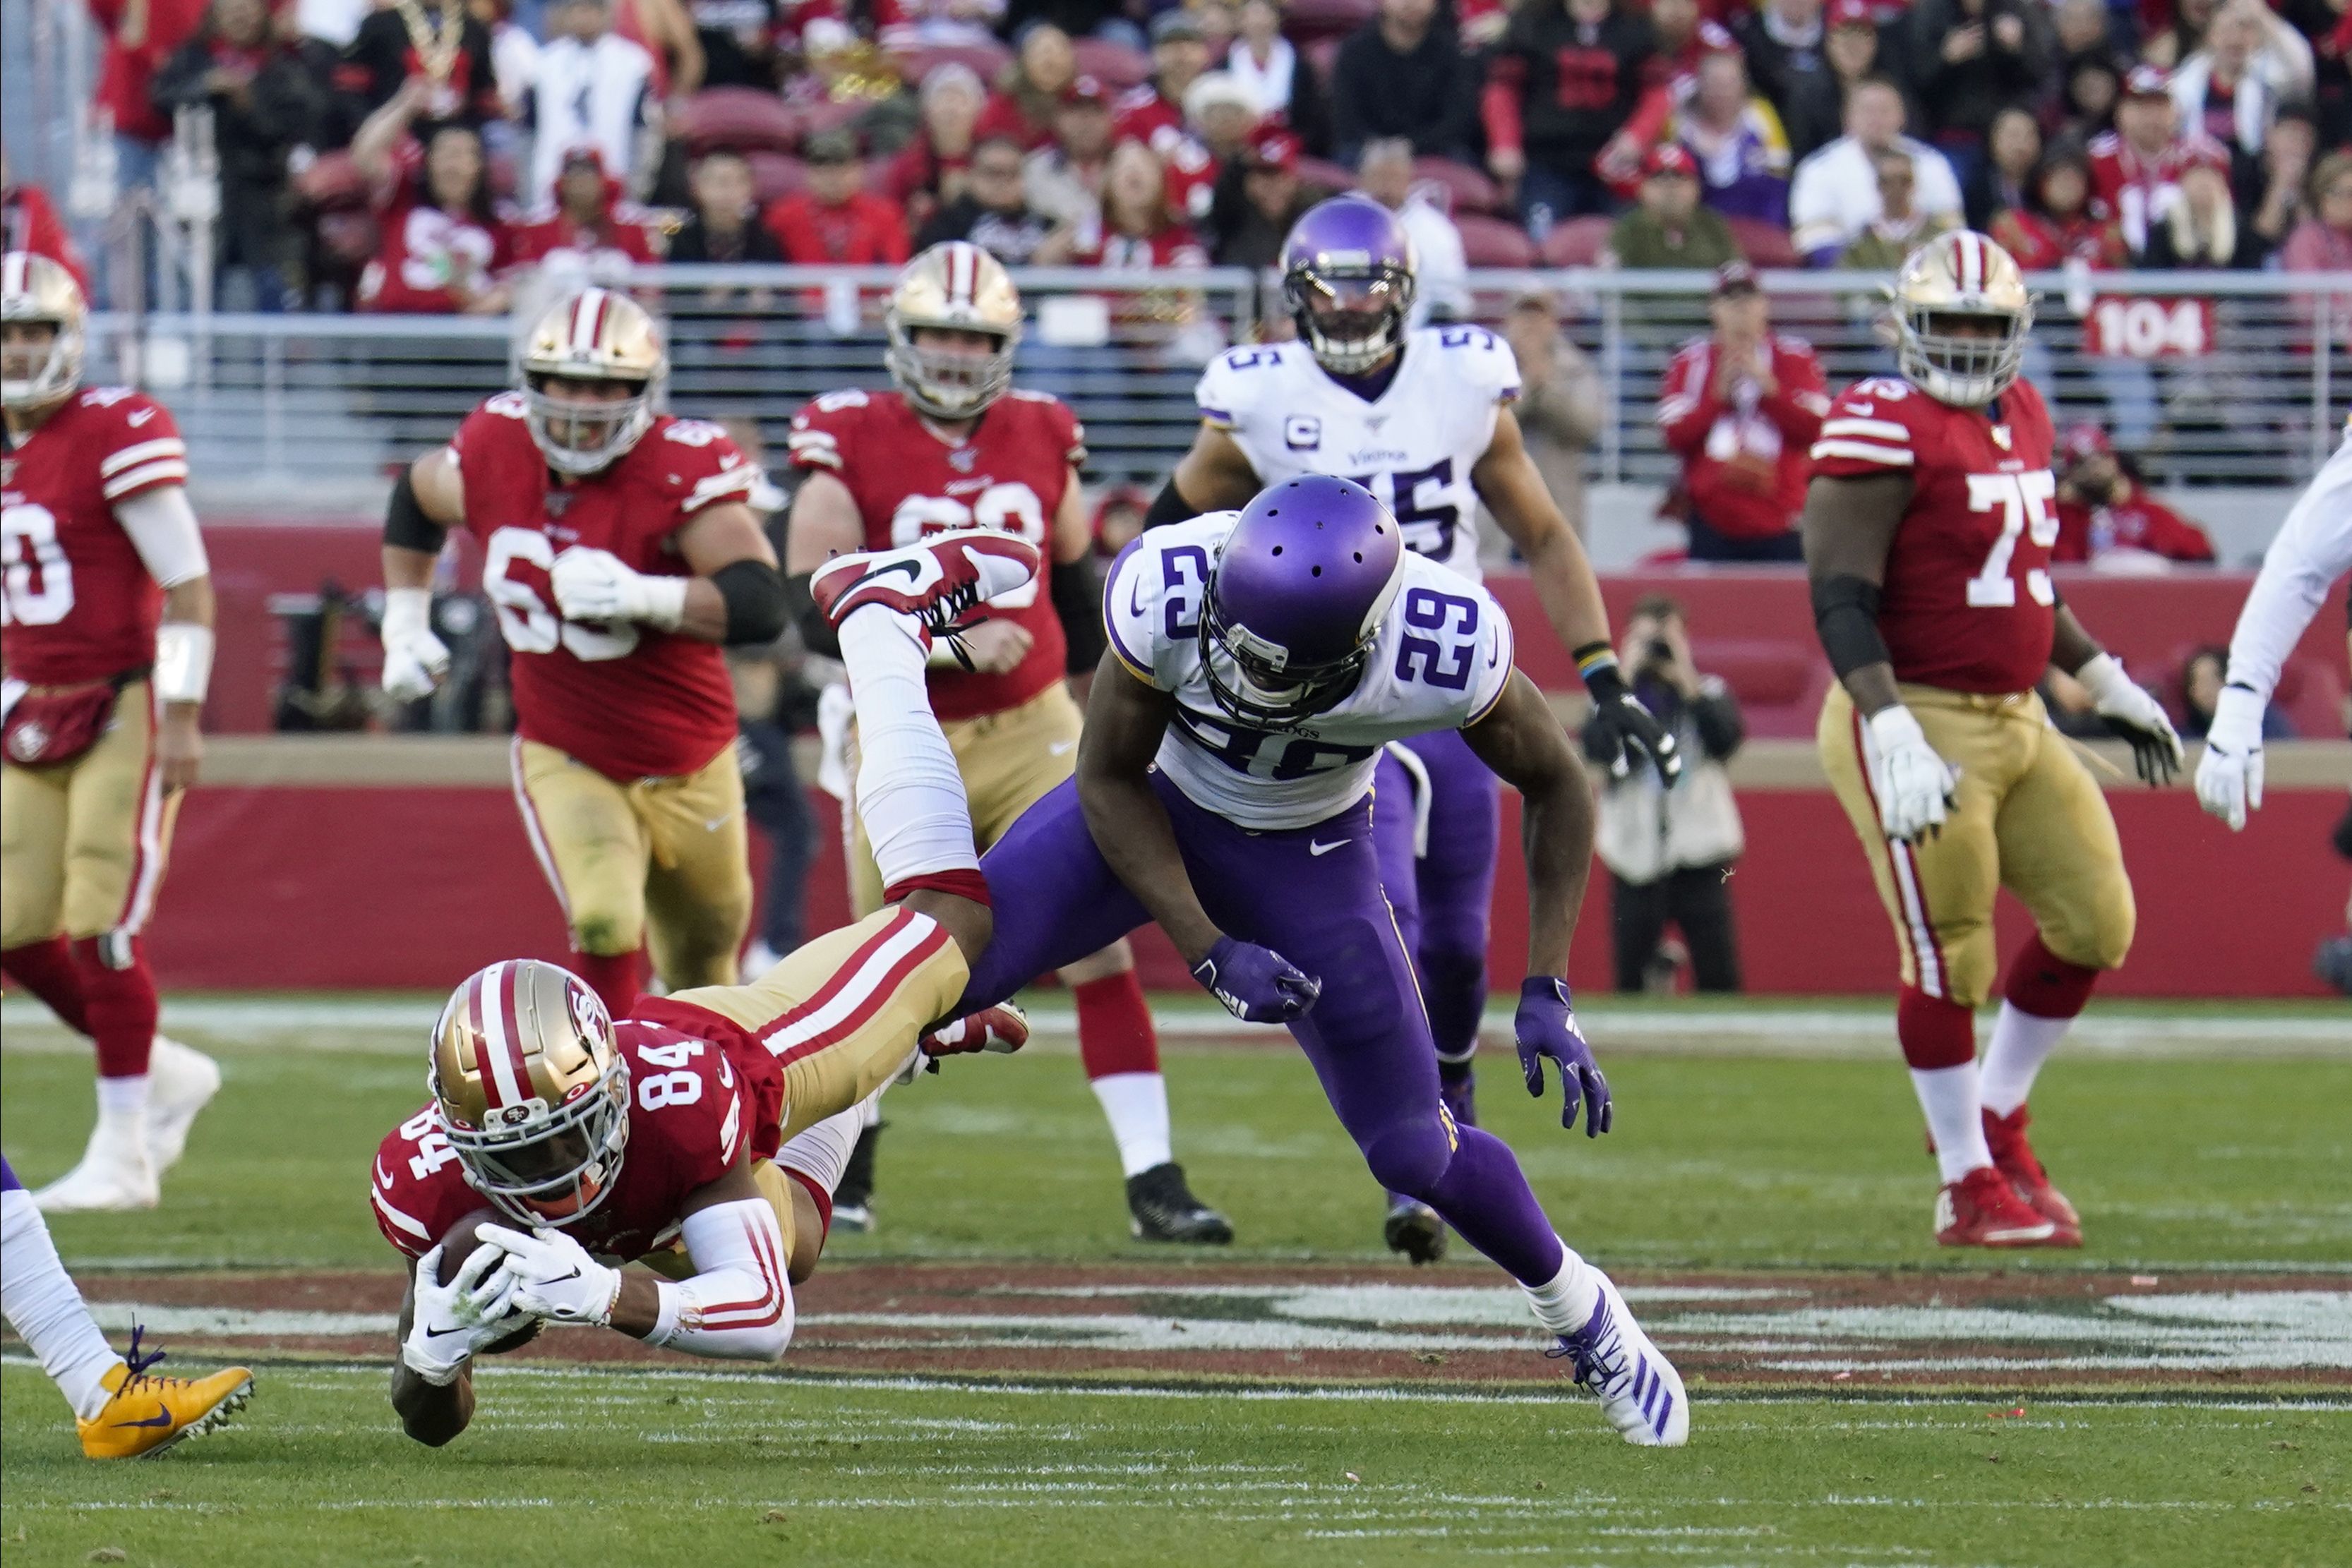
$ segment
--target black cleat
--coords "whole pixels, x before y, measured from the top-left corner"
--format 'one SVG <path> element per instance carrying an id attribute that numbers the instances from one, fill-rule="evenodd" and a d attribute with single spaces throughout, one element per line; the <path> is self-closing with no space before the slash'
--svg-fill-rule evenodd
<path id="1" fill-rule="evenodd" d="M 1200 1245 L 1225 1245 L 1233 1241 L 1233 1227 L 1223 1215 L 1202 1203 L 1189 1189 L 1181 1166 L 1171 1160 L 1128 1178 L 1126 1185 L 1132 1236 L 1144 1240 Z"/>
<path id="2" fill-rule="evenodd" d="M 1442 1218 L 1427 1205 L 1404 1195 L 1391 1193 L 1382 1233 L 1389 1249 L 1405 1255 L 1416 1266 L 1435 1262 L 1443 1259 L 1447 1246 L 1447 1229 Z"/>
<path id="3" fill-rule="evenodd" d="M 882 1123 L 863 1127 L 835 1190 L 832 1212 L 832 1228 L 853 1233 L 871 1234 L 876 1228 L 874 1207 L 875 1156 Z"/>

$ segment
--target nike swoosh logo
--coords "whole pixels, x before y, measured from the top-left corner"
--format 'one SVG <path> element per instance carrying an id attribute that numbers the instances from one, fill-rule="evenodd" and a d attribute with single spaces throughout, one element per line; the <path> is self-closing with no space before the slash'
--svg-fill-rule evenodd
<path id="1" fill-rule="evenodd" d="M 161 1427 L 172 1425 L 173 1419 L 167 1408 L 159 1403 L 158 1415 L 154 1417 L 133 1421 L 119 1421 L 113 1424 L 119 1427 Z"/>
<path id="2" fill-rule="evenodd" d="M 460 1336 L 471 1333 L 470 1329 L 464 1326 L 449 1330 L 440 1331 L 425 1330 L 427 1341 L 436 1341 L 441 1338 Z"/>
<path id="3" fill-rule="evenodd" d="M 385 1170 L 379 1159 L 375 1166 L 375 1176 L 379 1186 L 387 1191 L 391 1189 L 394 1184 L 394 1176 Z"/>
<path id="4" fill-rule="evenodd" d="M 150 409 L 134 412 L 127 415 L 126 422 L 131 427 L 136 428 L 142 426 L 152 419 L 154 410 Z M 149 1423 L 139 1423 L 144 1425 Z"/>
<path id="5" fill-rule="evenodd" d="M 715 831 L 730 821 L 734 813 L 730 811 L 712 819 L 706 820 L 704 825 L 706 831 Z"/>
<path id="6" fill-rule="evenodd" d="M 1135 581 L 1130 601 L 1130 617 L 1140 618 L 1143 613 L 1141 602 L 1141 591 L 1142 584 L 1139 575 Z"/>
<path id="7" fill-rule="evenodd" d="M 1310 856 L 1319 857 L 1351 842 L 1351 839 L 1345 838 L 1329 843 L 1310 841 Z"/>
<path id="8" fill-rule="evenodd" d="M 581 1277 L 581 1272 L 575 1266 L 565 1274 L 539 1281 L 540 1286 L 547 1286 L 562 1283 Z"/>
<path id="9" fill-rule="evenodd" d="M 858 586 L 874 581 L 887 575 L 896 572 L 904 573 L 911 584 L 919 578 L 921 570 L 919 564 L 914 561 L 901 559 L 870 570 L 860 577 Z"/>
<path id="10" fill-rule="evenodd" d="M 1058 757 L 1066 754 L 1076 747 L 1076 741 L 1048 744 L 1049 755 Z"/>

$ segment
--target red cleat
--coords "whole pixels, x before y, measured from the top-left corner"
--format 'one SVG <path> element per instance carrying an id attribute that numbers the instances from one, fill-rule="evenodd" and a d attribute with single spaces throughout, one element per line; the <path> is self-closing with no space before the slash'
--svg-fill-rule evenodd
<path id="1" fill-rule="evenodd" d="M 1002 1003 L 942 1025 L 924 1035 L 919 1041 L 921 1051 L 929 1058 L 977 1052 L 1012 1053 L 1020 1050 L 1029 1039 L 1030 1028 L 1024 1013 L 1014 1004 Z"/>
<path id="2" fill-rule="evenodd" d="M 2056 1228 L 2052 1238 L 2040 1245 L 2076 1248 L 2083 1244 L 2079 1215 L 2068 1199 L 2053 1186 L 2026 1137 L 2028 1113 L 2022 1104 L 2005 1118 L 1984 1109 L 1981 1122 L 1996 1168 L 2028 1207 Z"/>
<path id="3" fill-rule="evenodd" d="M 1939 1192 L 1935 1211 L 1937 1242 L 1943 1246 L 2037 1247 L 2054 1245 L 2055 1224 L 2029 1207 L 1997 1169 L 1989 1166 L 1969 1172 L 1958 1181 L 1946 1185 Z"/>
<path id="4" fill-rule="evenodd" d="M 1036 547 L 1007 532 L 977 528 L 944 532 L 903 549 L 846 555 L 830 561 L 812 575 L 811 592 L 819 610 L 836 628 L 855 611 L 875 603 L 918 619 L 933 634 L 944 633 L 987 600 L 1031 582 L 1042 567 Z"/>

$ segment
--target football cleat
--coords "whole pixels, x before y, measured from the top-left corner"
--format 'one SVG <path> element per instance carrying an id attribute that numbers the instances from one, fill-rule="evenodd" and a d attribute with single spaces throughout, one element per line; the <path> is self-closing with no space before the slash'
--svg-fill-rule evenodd
<path id="1" fill-rule="evenodd" d="M 33 1193 L 33 1200 L 41 1212 L 126 1211 L 156 1207 L 160 1200 L 160 1186 L 149 1152 L 143 1119 L 101 1117 L 91 1134 L 81 1160 L 64 1176 Z"/>
<path id="2" fill-rule="evenodd" d="M 1201 1245 L 1225 1245 L 1233 1241 L 1233 1228 L 1225 1216 L 1203 1204 L 1191 1192 L 1181 1166 L 1171 1160 L 1126 1179 L 1131 1236 L 1141 1240 Z"/>
<path id="3" fill-rule="evenodd" d="M 2029 1207 L 2055 1227 L 2054 1234 L 2043 1245 L 2057 1247 L 2079 1247 L 2082 1243 L 2081 1223 L 2075 1207 L 2053 1185 L 2025 1135 L 2029 1118 L 2026 1108 L 2021 1104 L 2006 1117 L 1998 1116 L 1987 1108 L 1982 1113 L 1982 1125 L 1997 1169 Z"/>
<path id="4" fill-rule="evenodd" d="M 1997 1168 L 1987 1165 L 1940 1189 L 1935 1209 L 1936 1239 L 1943 1246 L 2033 1247 L 2055 1245 L 2056 1224 L 2032 1208 Z"/>
<path id="5" fill-rule="evenodd" d="M 1640 1327 L 1614 1283 L 1596 1269 L 1601 1296 L 1588 1322 L 1572 1334 L 1559 1334 L 1557 1347 L 1546 1354 L 1571 1361 L 1573 1380 L 1593 1393 L 1601 1401 L 1604 1414 L 1628 1442 L 1640 1446 L 1680 1446 L 1687 1440 L 1689 1419 L 1686 1396 L 1678 1373 Z"/>
<path id="6" fill-rule="evenodd" d="M 922 1036 L 919 1043 L 924 1055 L 932 1058 L 978 1052 L 1012 1053 L 1019 1051 L 1028 1040 L 1030 1029 L 1024 1011 L 1010 1002 L 995 1005 L 942 1025 Z"/>
<path id="7" fill-rule="evenodd" d="M 147 1115 L 145 1141 L 150 1162 L 158 1178 L 180 1161 L 194 1121 L 218 1092 L 223 1077 L 213 1058 L 159 1033 L 153 1040 L 151 1059 L 151 1097 Z"/>
<path id="8" fill-rule="evenodd" d="M 1416 1266 L 1441 1260 L 1446 1251 L 1447 1235 L 1444 1222 L 1430 1206 L 1403 1194 L 1391 1193 L 1383 1228 L 1384 1241 L 1391 1251 L 1403 1254 Z"/>
<path id="9" fill-rule="evenodd" d="M 250 1398 L 254 1375 L 245 1367 L 229 1367 L 205 1377 L 189 1379 L 152 1375 L 146 1370 L 164 1358 L 165 1352 L 140 1353 L 141 1329 L 134 1324 L 128 1360 L 109 1371 L 100 1381 L 111 1396 L 95 1417 L 76 1423 L 84 1453 L 92 1459 L 131 1458 L 154 1456 L 185 1440 L 219 1428 Z"/>
<path id="10" fill-rule="evenodd" d="M 876 1228 L 874 1204 L 875 1164 L 881 1123 L 862 1128 L 833 1195 L 832 1228 L 857 1234 L 871 1234 Z"/>
<path id="11" fill-rule="evenodd" d="M 836 628 L 855 611 L 874 603 L 916 618 L 932 635 L 944 634 L 986 601 L 1031 582 L 1041 569 L 1042 558 L 1034 546 L 1011 534 L 985 528 L 940 532 L 903 549 L 843 555 L 814 572 L 809 587 L 817 608 Z"/>

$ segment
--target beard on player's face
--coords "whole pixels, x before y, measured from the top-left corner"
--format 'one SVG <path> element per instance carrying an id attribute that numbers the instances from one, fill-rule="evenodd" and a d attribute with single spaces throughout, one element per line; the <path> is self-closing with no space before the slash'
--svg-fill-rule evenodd
<path id="1" fill-rule="evenodd" d="M 41 374 L 48 364 L 58 329 L 53 321 L 11 321 L 0 329 L 0 379 L 26 382 Z"/>

